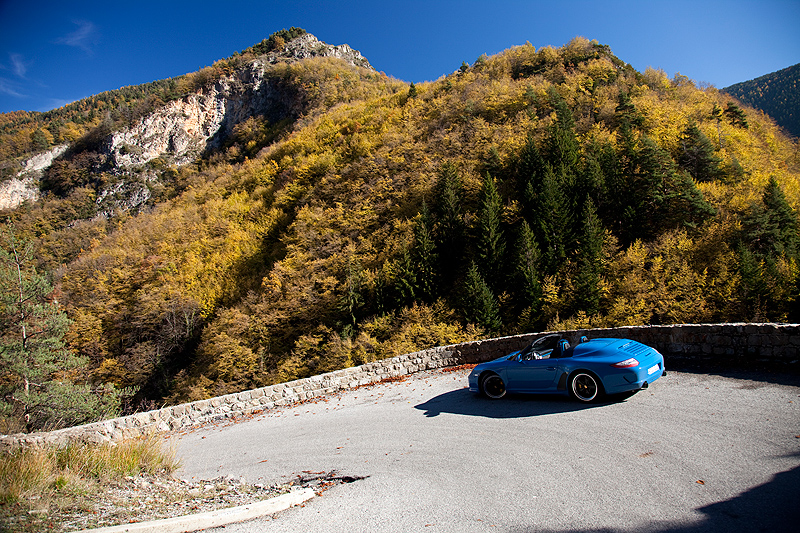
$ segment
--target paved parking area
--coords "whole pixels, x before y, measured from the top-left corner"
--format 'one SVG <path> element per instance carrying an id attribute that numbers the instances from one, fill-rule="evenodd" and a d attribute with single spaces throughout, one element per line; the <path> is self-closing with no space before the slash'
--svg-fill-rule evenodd
<path id="1" fill-rule="evenodd" d="M 795 497 L 800 486 L 800 378 L 796 376 L 743 374 L 724 376 L 674 372 L 625 401 L 585 406 L 557 396 L 516 396 L 493 402 L 467 392 L 467 369 L 455 372 L 434 371 L 413 375 L 400 382 L 370 386 L 311 402 L 266 412 L 251 419 L 192 431 L 173 440 L 184 466 L 179 476 L 211 479 L 222 475 L 241 476 L 254 483 L 273 483 L 311 472 L 332 472 L 364 479 L 333 487 L 305 505 L 270 517 L 225 528 L 225 532 L 274 531 L 288 532 L 531 531 L 652 531 L 656 532 L 777 531 L 796 526 L 800 513 Z"/>

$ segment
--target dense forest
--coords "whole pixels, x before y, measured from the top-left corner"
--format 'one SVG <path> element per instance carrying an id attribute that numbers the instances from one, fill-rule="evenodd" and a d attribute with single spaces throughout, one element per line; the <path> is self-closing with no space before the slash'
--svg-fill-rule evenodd
<path id="1" fill-rule="evenodd" d="M 754 108 L 762 111 L 774 119 L 776 123 L 796 138 L 800 137 L 800 63 L 788 68 L 747 81 L 735 84 L 723 89 L 724 92 L 733 96 L 743 103 Z"/>
<path id="2" fill-rule="evenodd" d="M 238 125 L 223 148 L 190 165 L 158 169 L 149 206 L 137 214 L 96 217 L 95 199 L 105 176 L 92 167 L 92 129 L 75 140 L 83 148 L 44 175 L 42 200 L 4 213 L 0 355 L 0 382 L 6 399 L 2 431 L 54 427 L 126 411 L 198 399 L 306 376 L 438 345 L 491 336 L 564 328 L 726 321 L 794 321 L 798 320 L 800 164 L 799 148 L 768 119 L 713 87 L 699 89 L 691 80 L 652 69 L 639 73 L 596 42 L 578 38 L 560 48 L 521 45 L 491 57 L 483 56 L 434 82 L 410 84 L 329 57 L 274 64 L 269 75 L 290 81 L 305 110 L 296 120 L 275 124 L 256 116 Z M 34 383 L 56 382 L 84 403 L 55 413 L 42 408 L 58 391 L 34 402 Z M 28 376 L 21 353 L 51 361 L 50 371 Z M 254 48 L 217 65 L 236 65 L 265 50 Z M 47 120 L 37 126 L 53 132 Z"/>

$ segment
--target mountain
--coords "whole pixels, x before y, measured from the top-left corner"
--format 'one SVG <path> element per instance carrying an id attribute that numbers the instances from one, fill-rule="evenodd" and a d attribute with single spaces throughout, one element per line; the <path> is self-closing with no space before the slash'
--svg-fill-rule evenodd
<path id="1" fill-rule="evenodd" d="M 17 114 L 0 118 L 6 184 L 37 186 L 27 200 L 4 210 L 6 249 L 0 283 L 7 293 L 0 347 L 19 333 L 14 272 L 47 273 L 55 288 L 40 305 L 68 315 L 71 327 L 57 338 L 83 365 L 51 374 L 52 383 L 67 379 L 103 391 L 127 390 L 122 410 L 213 396 L 489 335 L 560 328 L 719 321 L 785 321 L 798 319 L 800 167 L 797 145 L 764 116 L 714 88 L 699 88 L 690 80 L 651 69 L 639 73 L 598 42 L 577 38 L 560 48 L 520 45 L 490 57 L 484 56 L 433 82 L 411 85 L 375 71 L 359 53 L 345 46 L 333 47 L 294 27 L 198 72 L 162 82 L 105 93 L 49 114 Z M 8 243 L 30 243 L 31 256 L 14 255 Z M 23 381 L 9 378 L 1 383 L 9 393 Z M 59 418 L 74 423 L 90 415 Z M 3 376 L 18 376 L 6 365 Z"/>
<path id="2" fill-rule="evenodd" d="M 299 60 L 316 57 L 336 57 L 352 65 L 374 70 L 360 53 L 347 45 L 329 46 L 302 30 L 291 28 L 301 34 L 277 50 L 271 41 L 267 40 L 243 52 L 197 72 L 171 80 L 107 93 L 47 113 L 35 114 L 17 121 L 11 120 L 0 121 L 6 125 L 0 136 L 7 147 L 20 146 L 16 154 L 8 154 L 2 167 L 8 175 L 15 166 L 9 155 L 22 155 L 38 146 L 50 144 L 55 138 L 74 142 L 58 145 L 30 159 L 16 158 L 21 166 L 16 176 L 0 189 L 0 208 L 15 207 L 24 200 L 37 199 L 38 185 L 35 181 L 57 156 L 62 163 L 91 153 L 93 173 L 106 172 L 118 177 L 134 169 L 140 174 L 146 165 L 183 165 L 221 147 L 221 142 L 231 136 L 236 126 L 255 116 L 276 123 L 297 118 L 306 104 L 294 88 L 274 72 L 276 64 L 287 65 Z M 127 200 L 126 209 L 135 209 L 149 200 L 147 181 L 155 177 L 152 171 L 145 171 L 142 178 L 115 183 L 110 190 L 98 191 L 102 197 L 118 197 L 122 187 Z M 49 189 L 65 190 L 75 186 L 73 182 L 61 184 L 55 170 L 51 169 L 46 179 Z M 104 116 L 96 111 L 113 105 L 118 108 Z M 84 124 L 82 137 L 75 134 L 76 123 Z M 115 202 L 105 206 L 106 212 L 120 206 Z M 29 145 L 19 141 L 19 136 L 31 138 Z"/>
<path id="3" fill-rule="evenodd" d="M 747 81 L 735 84 L 721 90 L 735 97 L 741 102 L 747 105 L 760 110 L 772 117 L 775 122 L 796 138 L 800 136 L 800 64 L 799 64 Z"/>

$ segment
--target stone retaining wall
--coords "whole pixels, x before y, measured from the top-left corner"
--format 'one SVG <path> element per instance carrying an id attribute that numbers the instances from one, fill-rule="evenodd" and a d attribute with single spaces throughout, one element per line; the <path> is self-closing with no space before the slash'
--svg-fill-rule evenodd
<path id="1" fill-rule="evenodd" d="M 521 348 L 544 332 L 478 341 L 443 347 L 438 347 L 294 381 L 208 399 L 47 433 L 0 436 L 0 449 L 16 446 L 33 446 L 48 443 L 61 445 L 71 442 L 101 442 L 138 437 L 148 433 L 174 431 L 253 414 L 279 406 L 287 405 L 425 370 L 488 361 Z M 768 363 L 784 370 L 800 369 L 800 324 L 716 324 L 712 325 L 681 325 L 625 327 L 604 329 L 562 331 L 563 335 L 574 343 L 583 335 L 593 338 L 606 337 L 629 338 L 654 347 L 664 354 L 667 368 L 674 363 L 688 363 L 699 369 L 722 366 L 741 366 Z"/>

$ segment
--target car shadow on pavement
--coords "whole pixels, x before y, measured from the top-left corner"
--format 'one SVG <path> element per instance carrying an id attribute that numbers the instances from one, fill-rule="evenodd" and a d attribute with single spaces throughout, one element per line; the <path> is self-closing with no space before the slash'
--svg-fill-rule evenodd
<path id="1" fill-rule="evenodd" d="M 598 403 L 582 404 L 568 397 L 559 395 L 514 395 L 510 394 L 500 400 L 492 400 L 471 392 L 467 388 L 463 388 L 445 393 L 432 398 L 421 404 L 415 405 L 415 409 L 423 410 L 426 417 L 434 417 L 444 413 L 493 418 L 521 418 L 570 412 L 600 407 L 621 402 L 619 398 L 612 398 Z"/>

